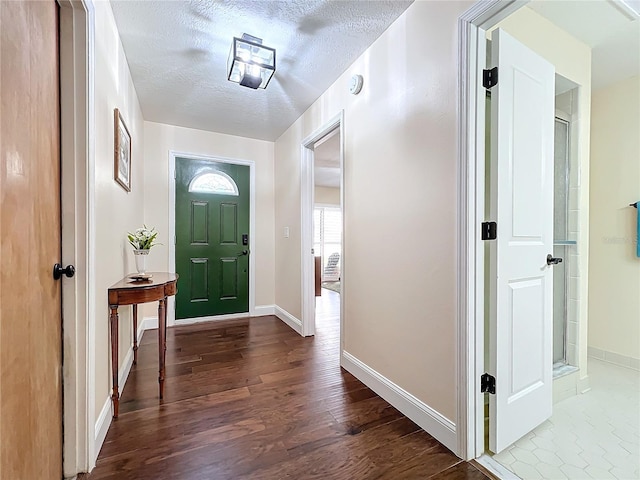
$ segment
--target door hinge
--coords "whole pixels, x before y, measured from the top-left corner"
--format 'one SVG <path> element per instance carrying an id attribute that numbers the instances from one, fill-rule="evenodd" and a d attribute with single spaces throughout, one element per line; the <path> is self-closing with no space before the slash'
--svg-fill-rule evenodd
<path id="1" fill-rule="evenodd" d="M 481 240 L 493 240 L 497 239 L 497 222 L 483 222 L 481 225 Z"/>
<path id="2" fill-rule="evenodd" d="M 481 376 L 481 393 L 485 393 L 494 394 L 496 393 L 496 380 L 494 376 L 493 376 L 486 373 Z"/>
<path id="3" fill-rule="evenodd" d="M 178 244 L 177 243 L 176 237 L 177 238 L 175 234 L 174 236 L 174 245 Z"/>
<path id="4" fill-rule="evenodd" d="M 498 83 L 498 67 L 495 67 L 491 69 L 483 69 L 483 88 L 490 89 Z"/>

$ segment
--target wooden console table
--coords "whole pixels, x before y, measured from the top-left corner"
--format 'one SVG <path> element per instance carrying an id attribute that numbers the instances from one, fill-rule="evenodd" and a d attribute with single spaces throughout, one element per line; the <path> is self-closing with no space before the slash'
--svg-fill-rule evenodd
<path id="1" fill-rule="evenodd" d="M 137 364 L 137 304 L 155 301 L 159 301 L 158 312 L 159 382 L 159 397 L 163 398 L 166 346 L 166 309 L 167 297 L 175 295 L 177 291 L 177 283 L 178 275 L 174 273 L 158 272 L 151 272 L 152 279 L 145 281 L 135 281 L 126 277 L 108 289 L 108 298 L 110 313 L 112 370 L 113 391 L 111 396 L 114 409 L 113 418 L 117 418 L 119 407 L 118 374 L 118 324 L 119 320 L 118 309 L 119 305 L 133 305 L 133 344 L 134 358 L 133 363 Z"/>

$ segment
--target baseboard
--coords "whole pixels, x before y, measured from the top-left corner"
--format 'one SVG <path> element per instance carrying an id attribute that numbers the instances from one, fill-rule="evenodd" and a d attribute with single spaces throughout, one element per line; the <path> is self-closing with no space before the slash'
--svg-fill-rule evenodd
<path id="1" fill-rule="evenodd" d="M 285 310 L 276 305 L 274 307 L 274 314 L 291 328 L 299 334 L 302 335 L 302 322 L 297 318 Z"/>
<path id="2" fill-rule="evenodd" d="M 275 315 L 275 305 L 264 305 L 262 306 L 257 306 L 254 308 L 252 316 L 260 316 Z"/>
<path id="3" fill-rule="evenodd" d="M 223 315 L 200 317 L 185 319 L 175 320 L 175 326 L 181 326 L 207 322 L 212 322 L 230 320 L 261 316 L 274 315 L 274 305 L 265 305 L 263 306 L 256 306 L 251 314 L 249 312 L 243 313 Z M 139 331 L 158 328 L 158 319 L 155 317 L 145 317 L 139 327 Z"/>
<path id="4" fill-rule="evenodd" d="M 179 326 L 190 325 L 199 323 L 212 322 L 249 318 L 250 316 L 249 312 L 243 312 L 243 313 L 213 316 L 209 316 L 175 320 L 175 326 Z"/>
<path id="5" fill-rule="evenodd" d="M 589 346 L 588 349 L 588 357 L 594 358 L 605 362 L 628 368 L 638 371 L 640 371 L 640 359 L 628 356 L 622 355 L 612 352 Z"/>
<path id="6" fill-rule="evenodd" d="M 343 367 L 375 392 L 453 452 L 458 453 L 458 441 L 456 431 L 456 426 L 453 422 L 394 383 L 347 352 L 342 352 L 341 365 Z"/>
<path id="7" fill-rule="evenodd" d="M 144 317 L 142 321 L 143 322 L 139 322 L 138 329 L 138 342 L 139 342 L 145 330 L 156 329 L 158 328 L 158 318 L 155 316 L 151 317 Z"/>
<path id="8" fill-rule="evenodd" d="M 91 459 L 94 465 L 105 439 L 112 420 L 112 402 L 110 396 L 108 396 L 103 406 L 99 416 L 95 424 L 95 428 L 94 451 L 96 458 Z M 130 347 L 122 364 L 119 369 L 118 376 L 119 393 L 122 395 L 133 363 L 133 349 Z M 138 328 L 138 343 L 140 341 L 144 332 L 145 319 L 140 324 Z"/>
<path id="9" fill-rule="evenodd" d="M 119 369 L 118 376 L 118 382 L 120 394 L 123 392 L 133 363 L 133 351 L 132 346 L 128 350 L 123 362 Z"/>
<path id="10" fill-rule="evenodd" d="M 95 458 L 91 460 L 91 464 L 95 465 L 98 456 L 105 439 L 112 420 L 112 406 L 111 398 L 107 397 L 99 416 L 95 424 L 95 429 L 94 450 Z"/>

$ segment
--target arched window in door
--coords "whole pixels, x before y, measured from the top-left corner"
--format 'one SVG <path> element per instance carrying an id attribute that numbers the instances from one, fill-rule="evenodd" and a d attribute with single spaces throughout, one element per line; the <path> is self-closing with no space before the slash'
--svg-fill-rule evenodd
<path id="1" fill-rule="evenodd" d="M 237 185 L 231 177 L 225 173 L 217 170 L 208 170 L 199 173 L 190 181 L 188 192 L 229 195 L 238 196 L 239 193 Z"/>

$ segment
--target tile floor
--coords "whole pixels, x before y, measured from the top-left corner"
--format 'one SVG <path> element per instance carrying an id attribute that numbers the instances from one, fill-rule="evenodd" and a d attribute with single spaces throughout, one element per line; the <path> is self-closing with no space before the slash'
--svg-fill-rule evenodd
<path id="1" fill-rule="evenodd" d="M 592 389 L 588 392 L 554 404 L 553 417 L 510 447 L 493 458 L 524 480 L 535 479 L 640 479 L 640 372 L 589 358 L 588 370 Z"/>

